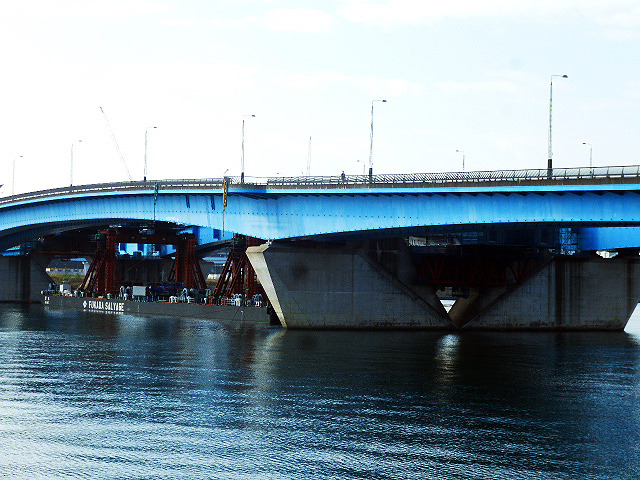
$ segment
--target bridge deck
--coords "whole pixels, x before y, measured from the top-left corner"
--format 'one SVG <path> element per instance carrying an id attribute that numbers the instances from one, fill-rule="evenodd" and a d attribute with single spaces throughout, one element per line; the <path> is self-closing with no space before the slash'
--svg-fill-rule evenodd
<path id="1" fill-rule="evenodd" d="M 363 189 L 390 189 L 417 188 L 424 189 L 454 187 L 476 188 L 506 186 L 528 187 L 569 186 L 575 185 L 598 186 L 640 184 L 640 164 L 630 166 L 618 166 L 544 169 L 459 172 L 409 174 L 354 175 L 283 177 L 245 177 L 245 183 L 240 183 L 240 177 L 227 177 L 229 188 L 236 192 L 241 191 L 298 190 Z M 222 190 L 224 179 L 197 179 L 171 180 L 134 181 L 73 186 L 31 192 L 0 198 L 0 205 L 38 200 L 52 197 L 133 192 L 155 190 L 161 191 L 200 190 Z"/>

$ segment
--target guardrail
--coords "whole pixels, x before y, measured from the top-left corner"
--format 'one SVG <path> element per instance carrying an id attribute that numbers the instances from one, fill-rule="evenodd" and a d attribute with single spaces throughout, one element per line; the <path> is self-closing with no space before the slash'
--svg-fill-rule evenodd
<path id="1" fill-rule="evenodd" d="M 159 192 L 162 190 L 172 189 L 217 188 L 222 188 L 223 183 L 223 179 L 196 179 L 194 180 L 186 179 L 180 180 L 138 181 L 107 183 L 93 184 L 65 187 L 31 192 L 0 198 L 0 205 L 8 203 L 26 201 L 44 198 L 71 195 L 99 193 L 106 193 L 128 191 L 146 191 L 153 190 L 157 188 Z"/>
<path id="2" fill-rule="evenodd" d="M 352 175 L 323 176 L 275 177 L 245 177 L 245 182 L 241 183 L 240 177 L 226 177 L 229 186 L 233 188 L 239 187 L 253 189 L 276 188 L 311 188 L 354 187 L 370 187 L 435 186 L 492 184 L 501 182 L 511 183 L 538 182 L 548 184 L 585 180 L 595 184 L 606 179 L 606 183 L 636 179 L 640 179 L 640 164 L 630 166 L 620 166 L 511 170 L 402 174 Z M 84 194 L 156 190 L 160 192 L 168 190 L 222 189 L 224 179 L 186 179 L 137 181 L 95 184 L 63 187 L 20 194 L 0 198 L 0 205 L 16 202 L 21 202 L 49 197 Z"/>
<path id="3" fill-rule="evenodd" d="M 622 178 L 640 178 L 640 165 L 631 166 L 614 166 L 546 169 L 509 170 L 431 173 L 401 174 L 380 174 L 371 176 L 365 175 L 343 175 L 327 177 L 287 177 L 267 178 L 267 186 L 282 186 L 315 187 L 325 185 L 369 185 L 374 186 L 405 185 L 414 185 L 418 184 L 438 186 L 445 184 L 470 184 L 504 182 L 542 182 L 559 183 L 569 180 L 596 180 Z"/>

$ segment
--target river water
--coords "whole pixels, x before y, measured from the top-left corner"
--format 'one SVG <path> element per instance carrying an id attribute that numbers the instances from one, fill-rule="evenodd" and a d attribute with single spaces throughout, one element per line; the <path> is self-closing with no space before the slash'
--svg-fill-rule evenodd
<path id="1" fill-rule="evenodd" d="M 75 312 L 39 306 L 0 306 L 0 478 L 216 479 L 381 479 L 386 478 L 481 479 L 640 479 L 640 316 L 632 319 L 626 333 L 466 333 L 461 335 L 430 332 L 320 332 L 286 331 L 264 325 L 235 325 L 208 321 Z"/>

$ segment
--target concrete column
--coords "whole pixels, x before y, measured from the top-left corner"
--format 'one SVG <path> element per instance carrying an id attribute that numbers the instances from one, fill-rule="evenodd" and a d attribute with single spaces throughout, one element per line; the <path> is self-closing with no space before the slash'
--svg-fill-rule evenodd
<path id="1" fill-rule="evenodd" d="M 474 287 L 467 298 L 460 298 L 447 315 L 432 288 L 410 284 L 410 280 L 400 275 L 405 268 L 396 269 L 401 273 L 392 274 L 360 250 L 313 248 L 301 248 L 275 244 L 248 248 L 247 254 L 282 325 L 289 328 L 416 329 L 573 330 L 623 330 L 640 299 L 640 259 L 634 256 L 613 258 L 560 256 L 543 259 L 535 270 L 520 284 L 500 287 Z"/>
<path id="2" fill-rule="evenodd" d="M 507 288 L 494 288 L 476 289 L 469 298 L 458 300 L 449 313 L 458 327 L 468 329 L 536 329 L 559 330 L 623 330 L 640 299 L 640 261 L 637 257 L 604 259 L 597 257 L 563 257 L 554 258 L 542 266 L 520 285 Z"/>
<path id="3" fill-rule="evenodd" d="M 37 302 L 41 301 L 40 291 L 47 289 L 49 285 L 52 281 L 46 272 L 46 266 L 50 260 L 49 256 L 36 254 L 34 255 L 14 256 L 0 257 L 0 276 L 2 280 L 0 283 L 0 302 Z"/>
<path id="4" fill-rule="evenodd" d="M 119 258 L 117 264 L 119 281 L 123 283 L 128 282 L 135 284 L 145 285 L 156 282 L 168 280 L 171 267 L 173 263 L 172 259 L 158 258 L 143 258 L 139 259 L 133 258 Z"/>
<path id="5" fill-rule="evenodd" d="M 289 328 L 397 329 L 448 329 L 454 327 L 433 289 L 427 291 L 412 288 L 372 261 L 360 250 L 316 248 L 302 248 L 269 244 L 247 248 L 247 255 L 282 325 Z"/>

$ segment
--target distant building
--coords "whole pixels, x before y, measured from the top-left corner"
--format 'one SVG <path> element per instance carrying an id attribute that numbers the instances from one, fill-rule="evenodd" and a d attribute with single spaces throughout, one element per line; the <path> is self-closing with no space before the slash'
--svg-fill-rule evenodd
<path id="1" fill-rule="evenodd" d="M 55 258 L 49 264 L 46 269 L 47 274 L 81 275 L 85 275 L 89 266 L 89 262 L 82 260 L 66 260 Z"/>

